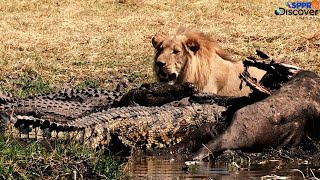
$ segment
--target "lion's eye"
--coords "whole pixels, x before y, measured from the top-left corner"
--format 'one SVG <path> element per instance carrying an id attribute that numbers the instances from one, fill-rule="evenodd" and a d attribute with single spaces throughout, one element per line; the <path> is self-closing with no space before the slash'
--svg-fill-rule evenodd
<path id="1" fill-rule="evenodd" d="M 158 52 L 162 52 L 163 51 L 163 47 L 161 47 L 157 49 Z"/>
<path id="2" fill-rule="evenodd" d="M 178 54 L 180 51 L 176 49 L 174 49 L 172 53 L 174 54 Z"/>

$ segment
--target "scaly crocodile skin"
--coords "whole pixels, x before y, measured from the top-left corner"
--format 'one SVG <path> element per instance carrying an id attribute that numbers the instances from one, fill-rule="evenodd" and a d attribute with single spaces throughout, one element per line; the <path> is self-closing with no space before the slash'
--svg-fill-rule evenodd
<path id="1" fill-rule="evenodd" d="M 82 142 L 93 147 L 97 147 L 98 145 L 109 144 L 111 135 L 117 135 L 123 144 L 133 146 L 139 145 L 147 148 L 164 147 L 177 143 L 183 138 L 203 124 L 209 122 L 213 123 L 222 118 L 221 112 L 225 111 L 225 107 L 215 105 L 197 104 L 193 104 L 189 106 L 179 107 L 165 105 L 160 107 L 145 107 L 141 106 L 131 107 L 113 108 L 106 111 L 94 113 L 84 117 L 72 120 L 59 122 L 46 120 L 40 118 L 36 118 L 32 116 L 22 116 L 2 115 L 2 124 L 6 134 L 10 134 L 16 137 L 32 139 L 38 139 L 47 138 L 53 140 L 57 139 L 61 140 L 74 139 Z"/>
<path id="2" fill-rule="evenodd" d="M 123 94 L 122 92 L 114 91 L 98 88 L 94 89 L 90 88 L 86 89 L 67 89 L 60 91 L 56 93 L 47 94 L 35 97 L 37 98 L 53 100 L 57 100 L 69 102 L 71 101 L 78 102 L 86 104 L 91 104 L 91 105 L 96 107 L 100 107 L 101 111 L 103 109 L 108 109 L 112 107 L 122 98 Z"/>
<path id="3" fill-rule="evenodd" d="M 37 118 L 40 118 L 48 120 L 52 120 L 56 122 L 63 122 L 81 117 L 96 111 L 96 107 L 89 104 L 85 104 L 77 102 L 67 102 L 56 100 L 51 100 L 39 98 L 28 98 L 26 99 L 17 99 L 10 103 L 0 105 L 0 114 L 4 116 L 13 115 L 24 115 L 33 116 Z"/>
<path id="4" fill-rule="evenodd" d="M 5 92 L 0 91 L 0 104 L 4 104 L 12 102 L 16 100 L 17 99 L 10 94 Z"/>

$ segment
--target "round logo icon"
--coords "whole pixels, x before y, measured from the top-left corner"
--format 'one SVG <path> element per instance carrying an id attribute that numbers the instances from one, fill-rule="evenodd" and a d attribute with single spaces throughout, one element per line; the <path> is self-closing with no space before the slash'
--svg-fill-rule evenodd
<path id="1" fill-rule="evenodd" d="M 312 3 L 312 8 L 315 9 L 319 9 L 319 2 L 317 0 L 313 0 Z"/>
<path id="2" fill-rule="evenodd" d="M 280 15 L 280 11 L 281 12 L 279 8 L 275 10 L 275 14 L 278 15 Z"/>

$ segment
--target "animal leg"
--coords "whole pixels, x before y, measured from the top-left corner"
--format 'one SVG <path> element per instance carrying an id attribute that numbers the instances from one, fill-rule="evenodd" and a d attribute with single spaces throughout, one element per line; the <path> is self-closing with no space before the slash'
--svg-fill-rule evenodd
<path id="1" fill-rule="evenodd" d="M 202 160 L 202 159 L 207 157 L 211 154 L 216 154 L 228 149 L 240 149 L 245 147 L 249 147 L 253 142 L 253 140 L 249 138 L 246 131 L 245 126 L 242 126 L 237 123 L 232 123 L 227 130 L 217 137 L 217 138 L 210 141 L 203 147 L 198 150 L 192 158 L 195 160 Z"/>

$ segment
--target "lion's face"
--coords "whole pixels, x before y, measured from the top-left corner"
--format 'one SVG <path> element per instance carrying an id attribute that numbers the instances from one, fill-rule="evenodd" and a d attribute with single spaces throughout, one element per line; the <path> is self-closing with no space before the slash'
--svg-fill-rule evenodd
<path id="1" fill-rule="evenodd" d="M 197 50 L 196 44 L 188 42 L 188 39 L 184 36 L 172 36 L 168 37 L 161 35 L 156 35 L 152 40 L 152 42 L 156 52 L 154 63 L 154 69 L 158 78 L 160 82 L 166 82 L 170 84 L 174 84 L 179 78 L 184 69 L 185 65 L 192 55 Z"/>

